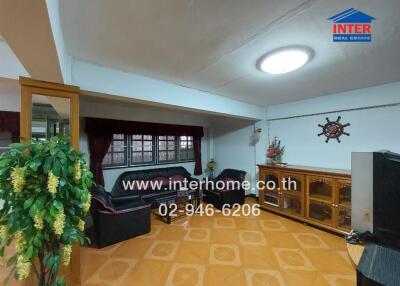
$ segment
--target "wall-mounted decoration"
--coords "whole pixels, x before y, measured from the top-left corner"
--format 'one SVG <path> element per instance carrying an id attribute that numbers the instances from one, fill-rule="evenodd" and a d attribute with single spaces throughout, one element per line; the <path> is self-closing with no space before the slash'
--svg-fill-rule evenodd
<path id="1" fill-rule="evenodd" d="M 260 128 L 255 128 L 250 141 L 253 146 L 257 144 L 260 140 L 262 129 Z"/>
<path id="2" fill-rule="evenodd" d="M 339 115 L 336 121 L 330 121 L 328 117 L 326 117 L 326 121 L 328 122 L 323 125 L 319 124 L 317 125 L 322 128 L 322 132 L 318 134 L 318 136 L 325 135 L 327 139 L 326 140 L 325 142 L 328 143 L 330 139 L 336 139 L 339 143 L 341 142 L 339 138 L 343 135 L 351 136 L 350 135 L 350 134 L 344 131 L 344 128 L 351 125 L 350 123 L 343 124 L 339 122 L 341 118 Z"/>

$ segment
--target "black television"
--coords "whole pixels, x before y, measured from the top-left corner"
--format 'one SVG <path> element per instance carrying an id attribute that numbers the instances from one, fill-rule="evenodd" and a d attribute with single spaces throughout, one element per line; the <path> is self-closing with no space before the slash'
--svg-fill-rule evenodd
<path id="1" fill-rule="evenodd" d="M 373 163 L 374 161 L 373 168 L 374 177 L 373 186 L 373 234 L 377 241 L 390 247 L 400 248 L 400 154 L 389 152 L 374 152 Z"/>
<path id="2" fill-rule="evenodd" d="M 377 243 L 390 247 L 400 249 L 400 154 L 393 153 L 389 151 L 380 151 L 376 152 L 352 152 L 352 228 L 357 231 L 371 231 Z"/>

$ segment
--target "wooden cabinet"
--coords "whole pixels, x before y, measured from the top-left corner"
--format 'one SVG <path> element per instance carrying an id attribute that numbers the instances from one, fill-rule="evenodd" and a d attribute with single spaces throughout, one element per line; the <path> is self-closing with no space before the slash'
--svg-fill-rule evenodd
<path id="1" fill-rule="evenodd" d="M 303 167 L 286 166 L 259 165 L 259 201 L 262 208 L 284 215 L 298 219 L 302 221 L 342 233 L 348 233 L 351 228 L 351 179 L 349 171 Z"/>

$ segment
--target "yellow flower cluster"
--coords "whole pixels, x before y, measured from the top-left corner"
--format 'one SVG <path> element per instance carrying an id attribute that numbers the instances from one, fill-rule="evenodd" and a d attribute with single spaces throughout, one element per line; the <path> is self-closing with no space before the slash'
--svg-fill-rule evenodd
<path id="1" fill-rule="evenodd" d="M 48 191 L 53 194 L 57 192 L 57 188 L 59 183 L 59 178 L 52 173 L 52 171 L 50 171 L 48 177 Z"/>
<path id="2" fill-rule="evenodd" d="M 16 194 L 17 193 L 21 192 L 25 184 L 25 170 L 22 168 L 16 167 L 12 169 L 11 176 L 13 188 L 13 190 Z"/>
<path id="3" fill-rule="evenodd" d="M 83 220 L 79 219 L 79 221 L 77 225 L 78 229 L 83 232 L 84 231 L 85 223 Z"/>
<path id="4" fill-rule="evenodd" d="M 65 221 L 65 216 L 64 212 L 61 212 L 57 214 L 55 220 L 53 224 L 54 233 L 58 236 L 61 236 L 63 234 Z"/>
<path id="5" fill-rule="evenodd" d="M 70 245 L 64 245 L 63 250 L 63 263 L 65 266 L 69 265 L 72 251 L 72 246 Z"/>
<path id="6" fill-rule="evenodd" d="M 20 253 L 25 250 L 24 249 L 26 244 L 26 241 L 24 235 L 22 231 L 17 231 L 14 236 L 16 241 L 16 249 L 18 253 Z"/>
<path id="7" fill-rule="evenodd" d="M 86 214 L 89 211 L 91 203 L 91 193 L 88 193 L 88 196 L 86 202 L 83 203 L 83 209 Z"/>
<path id="8" fill-rule="evenodd" d="M 74 167 L 75 171 L 74 177 L 75 181 L 79 181 L 81 178 L 81 166 L 80 161 L 78 161 L 76 162 Z"/>
<path id="9" fill-rule="evenodd" d="M 34 217 L 34 227 L 39 230 L 42 230 L 44 228 L 43 217 L 38 213 L 36 213 Z"/>
<path id="10" fill-rule="evenodd" d="M 22 255 L 18 255 L 17 259 L 16 268 L 18 279 L 21 280 L 25 279 L 29 276 L 31 267 L 31 263 L 30 261 L 26 259 L 26 257 Z"/>
<path id="11" fill-rule="evenodd" d="M 9 235 L 9 230 L 7 225 L 2 225 L 0 228 L 0 244 L 1 244 L 7 240 Z"/>

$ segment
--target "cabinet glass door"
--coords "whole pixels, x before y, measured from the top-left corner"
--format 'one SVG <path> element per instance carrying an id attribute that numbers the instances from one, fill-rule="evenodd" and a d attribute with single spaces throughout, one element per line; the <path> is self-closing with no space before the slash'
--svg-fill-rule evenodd
<path id="1" fill-rule="evenodd" d="M 275 191 L 271 191 L 265 190 L 264 193 L 264 203 L 269 207 L 279 209 L 280 207 L 280 197 L 279 193 Z"/>
<path id="2" fill-rule="evenodd" d="M 344 230 L 349 231 L 351 230 L 351 181 L 349 180 L 338 180 L 337 187 L 338 185 L 338 200 L 337 198 L 338 206 L 337 204 L 338 212 L 338 227 Z"/>
<path id="3" fill-rule="evenodd" d="M 309 206 L 308 216 L 309 218 L 317 221 L 323 224 L 330 225 L 332 225 L 333 217 L 333 213 L 332 204 L 329 204 L 316 201 L 310 201 Z"/>
<path id="4" fill-rule="evenodd" d="M 329 204 L 328 203 L 333 203 L 333 180 L 328 178 L 318 177 L 310 177 L 309 180 L 309 193 L 310 199 L 315 200 Z"/>
<path id="5" fill-rule="evenodd" d="M 265 185 L 264 189 L 267 191 L 279 191 L 280 186 L 279 173 L 269 172 L 267 172 L 264 179 Z"/>
<path id="6" fill-rule="evenodd" d="M 303 180 L 303 175 L 294 174 L 282 173 L 282 189 L 283 193 L 290 193 L 294 195 L 298 195 L 302 194 L 303 187 L 303 183 L 304 179 Z"/>
<path id="7" fill-rule="evenodd" d="M 340 206 L 338 207 L 339 211 L 339 219 L 338 223 L 339 228 L 344 229 L 342 230 L 350 231 L 351 229 L 351 210 L 352 209 Z"/>
<path id="8" fill-rule="evenodd" d="M 283 197 L 282 206 L 282 211 L 287 212 L 287 213 L 299 216 L 302 216 L 302 201 L 300 196 L 296 196 L 288 195 L 285 194 Z"/>
<path id="9" fill-rule="evenodd" d="M 338 185 L 339 199 L 338 203 L 340 207 L 341 206 L 351 208 L 351 185 L 350 181 L 338 181 Z"/>

